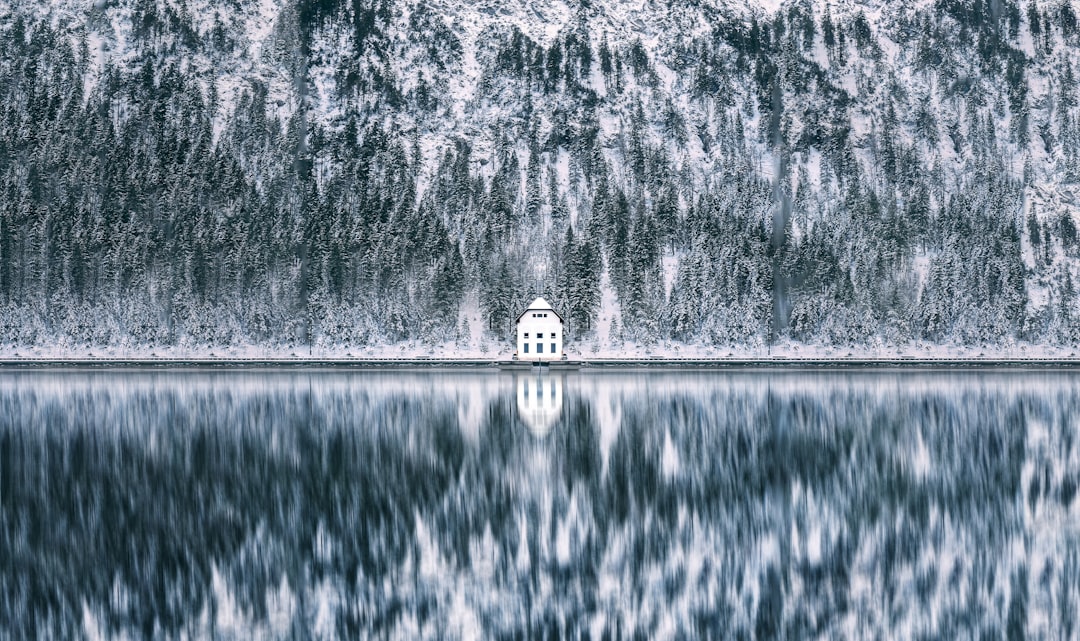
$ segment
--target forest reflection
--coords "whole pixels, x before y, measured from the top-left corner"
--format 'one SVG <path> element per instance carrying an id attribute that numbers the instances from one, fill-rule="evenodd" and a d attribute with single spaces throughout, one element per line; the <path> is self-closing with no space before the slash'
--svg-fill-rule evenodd
<path id="1" fill-rule="evenodd" d="M 0 373 L 0 638 L 592 638 L 1075 638 L 1080 607 L 1080 438 L 1080 376 L 1044 373 L 501 373 L 40 373 Z"/>

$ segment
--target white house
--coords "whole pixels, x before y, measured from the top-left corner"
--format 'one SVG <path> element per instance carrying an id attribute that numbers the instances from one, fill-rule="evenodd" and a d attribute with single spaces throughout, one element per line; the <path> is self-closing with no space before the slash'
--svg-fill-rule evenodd
<path id="1" fill-rule="evenodd" d="M 555 311 L 547 301 L 542 298 L 536 298 L 518 318 L 516 323 L 517 333 L 517 349 L 515 355 L 517 359 L 525 361 L 545 361 L 558 360 L 563 357 L 563 348 L 564 328 L 563 319 Z"/>

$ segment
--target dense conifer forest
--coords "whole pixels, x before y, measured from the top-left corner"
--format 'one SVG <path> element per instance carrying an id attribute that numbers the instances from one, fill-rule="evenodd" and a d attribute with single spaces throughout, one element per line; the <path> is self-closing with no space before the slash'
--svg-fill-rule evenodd
<path id="1" fill-rule="evenodd" d="M 766 7 L 713 0 L 628 5 L 610 0 L 546 0 L 528 3 L 391 0 L 129 0 L 23 2 L 0 3 L 0 342 L 8 349 L 30 346 L 310 346 L 350 348 L 407 341 L 463 341 L 477 330 L 500 342 L 525 302 L 543 294 L 569 317 L 571 344 L 674 341 L 702 345 L 1074 345 L 1080 337 L 1076 296 L 1080 263 L 1080 32 L 1074 0 L 942 0 L 896 3 L 793 0 Z"/>

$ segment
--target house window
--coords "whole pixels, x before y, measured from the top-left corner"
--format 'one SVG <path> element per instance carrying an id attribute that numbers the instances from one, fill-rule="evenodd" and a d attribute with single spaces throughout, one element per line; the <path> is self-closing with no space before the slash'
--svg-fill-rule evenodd
<path id="1" fill-rule="evenodd" d="M 552 354 L 556 353 L 556 345 L 557 344 L 553 343 L 551 345 L 551 352 Z"/>
<path id="2" fill-rule="evenodd" d="M 538 354 L 543 353 L 542 345 L 544 344 L 540 343 L 537 343 L 536 345 L 536 349 Z"/>
<path id="3" fill-rule="evenodd" d="M 542 339 L 544 336 L 544 334 L 542 333 L 537 333 L 537 337 L 538 339 Z"/>
<path id="4" fill-rule="evenodd" d="M 529 344 L 527 343 L 525 343 L 523 347 L 524 347 L 524 353 L 529 353 Z"/>
<path id="5" fill-rule="evenodd" d="M 524 338 L 527 339 L 529 338 L 529 333 L 527 332 L 524 333 Z"/>

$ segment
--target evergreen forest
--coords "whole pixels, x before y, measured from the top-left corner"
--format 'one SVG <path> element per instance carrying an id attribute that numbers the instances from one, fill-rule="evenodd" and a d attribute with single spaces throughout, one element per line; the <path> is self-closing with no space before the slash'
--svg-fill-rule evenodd
<path id="1" fill-rule="evenodd" d="M 0 4 L 0 343 L 5 351 L 31 347 L 216 348 L 253 345 L 346 350 L 381 345 L 506 340 L 515 317 L 534 296 L 545 295 L 569 322 L 570 346 L 666 343 L 761 348 L 774 345 L 1068 347 L 1080 340 L 1080 234 L 1080 31 L 1075 0 L 945 0 L 887 3 L 787 0 L 775 8 L 712 0 L 628 5 L 610 0 L 547 0 L 529 3 L 399 0 L 58 0 Z"/>

